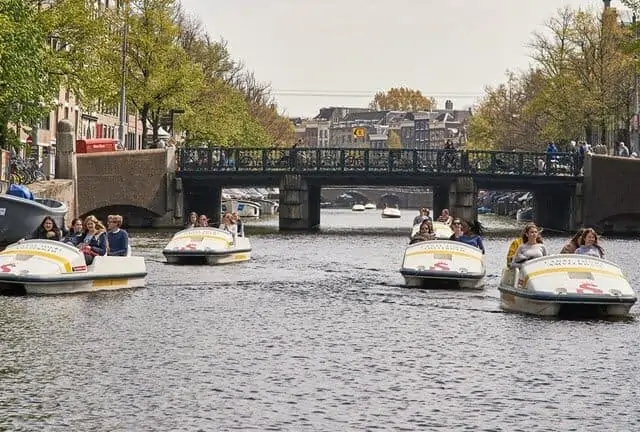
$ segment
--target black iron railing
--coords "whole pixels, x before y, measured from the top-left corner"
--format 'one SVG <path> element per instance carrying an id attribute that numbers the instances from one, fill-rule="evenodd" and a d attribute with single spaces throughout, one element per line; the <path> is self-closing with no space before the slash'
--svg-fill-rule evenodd
<path id="1" fill-rule="evenodd" d="M 287 171 L 307 173 L 311 172 L 340 173 L 421 173 L 457 175 L 570 176 L 579 176 L 581 167 L 576 154 L 568 153 L 547 154 L 547 153 L 433 149 L 427 150 L 400 150 L 348 148 L 302 148 L 298 149 L 278 148 L 262 148 L 258 149 L 238 148 L 183 148 L 178 150 L 178 167 L 181 172 L 227 173 L 229 172 L 258 173 Z"/>

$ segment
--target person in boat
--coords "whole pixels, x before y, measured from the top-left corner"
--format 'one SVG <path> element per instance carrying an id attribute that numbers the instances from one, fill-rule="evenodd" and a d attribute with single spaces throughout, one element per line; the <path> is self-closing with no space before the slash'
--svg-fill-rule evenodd
<path id="1" fill-rule="evenodd" d="M 572 254 L 581 246 L 581 242 L 582 236 L 585 230 L 586 229 L 582 228 L 577 231 L 575 235 L 564 245 L 559 254 Z"/>
<path id="2" fill-rule="evenodd" d="M 431 220 L 428 209 L 422 207 L 419 211 L 419 215 L 416 216 L 413 221 L 413 226 L 423 224 L 421 223 L 425 220 Z"/>
<path id="3" fill-rule="evenodd" d="M 198 225 L 198 214 L 195 212 L 190 212 L 188 220 L 186 224 L 185 223 L 185 228 L 196 228 Z"/>
<path id="4" fill-rule="evenodd" d="M 107 218 L 107 242 L 109 246 L 108 255 L 111 256 L 127 256 L 129 245 L 129 239 L 127 231 L 121 229 L 123 218 L 121 215 L 109 215 Z"/>
<path id="5" fill-rule="evenodd" d="M 436 239 L 436 235 L 434 231 L 432 221 L 425 219 L 420 225 L 419 231 L 412 237 L 409 244 L 413 244 L 424 241 L 434 240 Z"/>
<path id="6" fill-rule="evenodd" d="M 62 231 L 58 227 L 56 223 L 50 216 L 46 216 L 38 227 L 27 239 L 42 239 L 59 241 L 63 238 L 62 235 Z"/>
<path id="7" fill-rule="evenodd" d="M 507 263 L 507 267 L 510 267 L 514 257 L 519 247 L 524 243 L 523 236 L 521 235 L 513 240 L 510 245 L 509 248 L 506 259 Z M 537 243 L 543 243 L 542 239 L 541 234 L 543 230 L 542 228 L 538 228 L 538 232 Z"/>
<path id="8" fill-rule="evenodd" d="M 234 242 L 238 232 L 238 226 L 234 223 L 232 219 L 232 215 L 229 213 L 225 213 L 225 214 L 222 219 L 222 223 L 220 224 L 219 228 L 232 234 L 234 238 Z"/>
<path id="9" fill-rule="evenodd" d="M 467 221 L 457 218 L 452 221 L 452 225 L 453 233 L 449 239 L 453 241 L 459 241 L 466 244 L 476 247 L 481 250 L 484 255 L 485 249 L 483 243 L 482 238 L 471 229 L 472 224 Z"/>
<path id="10" fill-rule="evenodd" d="M 84 219 L 84 228 L 82 240 L 77 246 L 84 255 L 87 266 L 92 264 L 95 256 L 102 256 L 106 255 L 108 250 L 107 235 L 104 226 L 95 216 L 91 215 Z"/>
<path id="11" fill-rule="evenodd" d="M 240 237 L 244 237 L 244 225 L 236 211 L 231 214 L 231 222 L 237 226 L 237 230 L 238 234 Z"/>
<path id="12" fill-rule="evenodd" d="M 583 231 L 580 240 L 581 247 L 580 245 L 575 251 L 576 254 L 581 254 L 588 255 L 604 259 L 604 250 L 598 243 L 598 236 L 595 230 L 591 228 L 588 228 Z"/>
<path id="13" fill-rule="evenodd" d="M 450 216 L 449 211 L 448 209 L 443 209 L 440 216 L 438 217 L 437 221 L 440 222 L 444 223 L 450 226 L 453 222 L 453 218 Z"/>
<path id="14" fill-rule="evenodd" d="M 209 221 L 207 216 L 203 214 L 201 214 L 198 218 L 197 225 L 194 227 L 209 227 Z"/>
<path id="15" fill-rule="evenodd" d="M 548 255 L 546 248 L 539 234 L 539 229 L 535 223 L 527 223 L 524 228 L 522 234 L 522 243 L 518 248 L 515 253 L 510 267 L 519 267 L 526 261 Z"/>
<path id="16" fill-rule="evenodd" d="M 66 243 L 77 247 L 82 241 L 83 237 L 84 226 L 82 218 L 73 218 L 69 231 L 66 236 L 62 239 L 63 243 Z"/>

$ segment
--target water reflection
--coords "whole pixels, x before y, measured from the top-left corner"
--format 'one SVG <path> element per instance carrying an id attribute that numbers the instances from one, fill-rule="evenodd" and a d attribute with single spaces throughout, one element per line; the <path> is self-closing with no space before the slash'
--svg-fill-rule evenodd
<path id="1" fill-rule="evenodd" d="M 554 321 L 500 312 L 497 287 L 509 240 L 518 228 L 510 220 L 486 223 L 491 229 L 487 237 L 488 288 L 480 292 L 406 290 L 398 272 L 414 212 L 403 211 L 403 219 L 381 219 L 378 211 L 366 215 L 331 209 L 323 212 L 321 233 L 278 235 L 277 219 L 246 222 L 254 249 L 254 259 L 248 263 L 218 267 L 166 266 L 161 251 L 173 232 L 134 232 L 134 250 L 146 257 L 149 273 L 147 289 L 73 296 L 0 298 L 0 354 L 0 430 L 329 430 L 558 430 L 638 430 L 638 375 L 630 362 L 640 354 L 634 340 L 640 336 L 638 322 Z M 634 241 L 603 239 L 609 258 L 619 262 L 635 287 L 639 284 L 634 257 L 640 250 Z M 550 249 L 559 250 L 565 237 L 547 238 Z"/>

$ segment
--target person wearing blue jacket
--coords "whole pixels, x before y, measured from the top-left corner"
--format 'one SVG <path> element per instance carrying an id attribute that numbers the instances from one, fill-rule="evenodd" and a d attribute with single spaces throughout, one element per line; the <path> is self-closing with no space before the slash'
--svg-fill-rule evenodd
<path id="1" fill-rule="evenodd" d="M 453 221 L 451 226 L 454 232 L 450 238 L 450 240 L 455 241 L 459 241 L 466 244 L 473 246 L 481 250 L 484 255 L 485 249 L 483 243 L 482 238 L 471 230 L 471 223 L 467 222 L 467 221 L 457 218 L 453 220 Z"/>
<path id="2" fill-rule="evenodd" d="M 108 232 L 107 235 L 109 247 L 108 256 L 128 256 L 129 240 L 128 234 L 125 230 L 121 229 L 123 218 L 121 215 L 109 215 L 107 219 L 107 228 Z"/>

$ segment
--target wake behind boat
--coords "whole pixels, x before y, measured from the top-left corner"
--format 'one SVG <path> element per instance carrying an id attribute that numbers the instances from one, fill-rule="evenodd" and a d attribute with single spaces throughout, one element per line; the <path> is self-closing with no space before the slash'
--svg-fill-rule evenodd
<path id="1" fill-rule="evenodd" d="M 484 277 L 486 272 L 483 252 L 475 247 L 459 242 L 447 240 L 430 240 L 413 244 L 406 248 L 402 265 L 400 272 L 404 277 L 406 285 L 410 287 L 436 287 L 435 282 L 448 282 L 457 288 L 482 288 L 484 284 Z"/>
<path id="2" fill-rule="evenodd" d="M 603 259 L 585 255 L 562 254 L 541 257 L 524 262 L 519 268 L 504 269 L 499 289 L 501 296 L 501 306 L 504 310 L 542 316 L 556 316 L 564 314 L 611 316 L 627 316 L 632 305 L 637 301 L 637 297 L 618 265 Z"/>
<path id="3" fill-rule="evenodd" d="M 453 234 L 453 232 L 449 225 L 444 223 L 436 221 L 432 223 L 434 232 L 436 236 L 436 239 L 441 240 L 448 240 Z M 420 228 L 420 223 L 413 226 L 410 237 L 412 238 L 418 233 Z"/>
<path id="4" fill-rule="evenodd" d="M 206 264 L 213 265 L 234 263 L 250 260 L 252 248 L 249 240 L 243 236 L 234 236 L 226 230 L 210 227 L 187 228 L 176 233 L 164 249 L 163 253 L 169 264 Z"/>
<path id="5" fill-rule="evenodd" d="M 147 273 L 144 257 L 125 256 L 95 256 L 92 265 L 86 265 L 84 255 L 76 247 L 58 241 L 37 239 L 24 241 L 10 245 L 0 253 L 0 291 L 14 293 L 39 294 L 60 294 L 98 291 L 140 287 L 144 286 Z"/>

